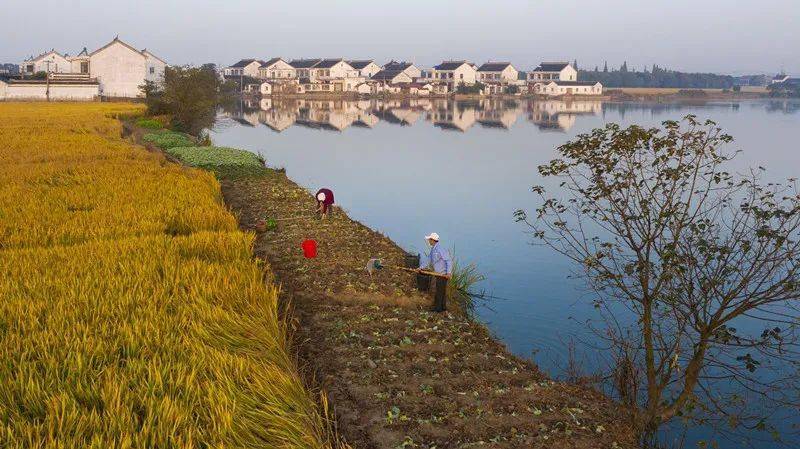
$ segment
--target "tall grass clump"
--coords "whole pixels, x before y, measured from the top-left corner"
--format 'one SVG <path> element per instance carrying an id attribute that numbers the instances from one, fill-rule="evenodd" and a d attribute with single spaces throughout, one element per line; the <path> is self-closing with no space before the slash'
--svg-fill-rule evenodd
<path id="1" fill-rule="evenodd" d="M 141 118 L 136 121 L 137 126 L 142 128 L 154 130 L 161 130 L 164 126 L 160 121 L 152 118 Z"/>
<path id="2" fill-rule="evenodd" d="M 474 318 L 477 301 L 486 301 L 486 296 L 483 291 L 476 290 L 476 286 L 486 279 L 484 275 L 479 272 L 477 267 L 474 263 L 464 264 L 453 255 L 453 265 L 451 278 L 448 282 L 447 293 L 447 299 L 449 304 L 454 304 L 470 319 Z"/>
<path id="3" fill-rule="evenodd" d="M 119 139 L 120 124 L 111 117 L 140 113 L 140 107 L 124 104 L 0 103 L 0 250 L 0 448 L 153 447 L 188 448 L 215 447 L 330 448 L 333 443 L 328 424 L 314 397 L 305 389 L 287 345 L 286 327 L 277 314 L 277 290 L 251 255 L 253 236 L 239 232 L 235 220 L 222 206 L 218 182 L 209 174 L 168 164 L 161 155 L 143 151 Z"/>

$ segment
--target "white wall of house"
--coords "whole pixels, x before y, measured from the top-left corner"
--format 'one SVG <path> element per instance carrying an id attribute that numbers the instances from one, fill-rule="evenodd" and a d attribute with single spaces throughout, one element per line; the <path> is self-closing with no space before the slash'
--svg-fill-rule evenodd
<path id="1" fill-rule="evenodd" d="M 148 51 L 142 51 L 146 58 L 146 68 L 145 79 L 156 83 L 163 81 L 165 69 L 167 65 L 165 62 Z"/>
<path id="2" fill-rule="evenodd" d="M 78 74 L 83 73 L 88 74 L 89 70 L 90 58 L 87 56 L 76 57 L 70 58 L 70 73 L 74 73 Z"/>
<path id="3" fill-rule="evenodd" d="M 534 93 L 547 96 L 574 95 L 602 95 L 602 84 L 599 82 L 593 85 L 560 85 L 555 82 L 551 82 L 547 83 L 536 83 L 534 86 Z"/>
<path id="4" fill-rule="evenodd" d="M 573 68 L 570 63 L 561 70 L 557 72 L 535 71 L 530 71 L 527 75 L 529 81 L 546 81 L 550 80 L 571 81 L 577 81 L 578 77 L 577 70 Z"/>
<path id="5" fill-rule="evenodd" d="M 40 72 L 55 73 L 69 73 L 71 70 L 71 63 L 67 58 L 55 51 L 51 51 L 32 60 L 24 61 L 20 66 L 21 72 L 28 74 L 32 74 Z"/>
<path id="6" fill-rule="evenodd" d="M 224 76 L 241 76 L 258 77 L 258 70 L 261 66 L 258 61 L 252 61 L 252 62 L 243 67 L 227 67 L 223 70 Z"/>
<path id="7" fill-rule="evenodd" d="M 403 70 L 405 73 L 409 75 L 412 79 L 420 77 L 422 72 L 421 69 L 420 69 L 413 64 L 411 64 L 411 65 Z"/>
<path id="8" fill-rule="evenodd" d="M 101 95 L 109 97 L 116 97 L 133 98 L 142 96 L 140 87 L 146 79 L 147 65 L 147 57 L 137 50 L 116 39 L 109 44 L 90 54 L 90 74 L 92 78 L 97 78 L 100 84 Z"/>
<path id="9" fill-rule="evenodd" d="M 91 101 L 96 99 L 99 94 L 99 89 L 97 84 L 58 84 L 50 83 L 49 88 L 49 99 L 56 101 Z M 40 100 L 44 101 L 48 99 L 48 85 L 45 83 L 18 83 L 10 84 L 0 81 L 0 100 Z"/>
<path id="10" fill-rule="evenodd" d="M 436 69 L 432 70 L 432 80 L 449 83 L 453 88 L 461 84 L 470 85 L 474 84 L 476 82 L 477 74 L 476 68 L 467 63 L 465 63 L 452 70 L 438 70 Z"/>
<path id="11" fill-rule="evenodd" d="M 343 61 L 340 61 L 329 68 L 313 68 L 312 70 L 315 78 L 326 79 L 331 79 L 354 78 L 359 77 L 359 71 L 355 69 L 347 63 Z"/>
<path id="12" fill-rule="evenodd" d="M 373 62 L 371 62 L 367 65 L 359 70 L 359 76 L 367 78 L 370 78 L 381 70 L 380 66 Z"/>
<path id="13" fill-rule="evenodd" d="M 493 71 L 477 72 L 477 81 L 482 82 L 490 81 L 505 82 L 505 83 L 516 82 L 518 78 L 518 72 L 512 65 L 508 65 L 506 68 L 501 71 Z"/>

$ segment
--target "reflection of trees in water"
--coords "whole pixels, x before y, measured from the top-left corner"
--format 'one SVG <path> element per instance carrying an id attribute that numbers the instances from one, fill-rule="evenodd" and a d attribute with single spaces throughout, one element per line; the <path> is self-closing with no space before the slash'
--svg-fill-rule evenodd
<path id="1" fill-rule="evenodd" d="M 675 113 L 690 110 L 704 109 L 709 111 L 716 110 L 736 110 L 740 108 L 741 103 L 737 102 L 719 102 L 697 101 L 685 101 L 683 102 L 651 103 L 646 102 L 642 103 L 603 103 L 603 114 L 607 111 L 614 111 L 619 113 L 620 117 L 624 119 L 626 112 L 649 112 L 653 116 Z"/>
<path id="2" fill-rule="evenodd" d="M 765 108 L 767 112 L 771 113 L 775 113 L 794 114 L 800 112 L 800 101 L 794 100 L 785 99 L 783 100 L 772 100 L 766 103 Z"/>

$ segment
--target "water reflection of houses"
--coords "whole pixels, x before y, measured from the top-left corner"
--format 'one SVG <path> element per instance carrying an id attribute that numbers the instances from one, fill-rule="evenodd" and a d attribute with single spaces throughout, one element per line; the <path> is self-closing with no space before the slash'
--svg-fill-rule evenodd
<path id="1" fill-rule="evenodd" d="M 428 114 L 428 120 L 432 122 L 435 126 L 444 130 L 451 130 L 463 132 L 473 126 L 477 120 L 476 110 L 474 106 L 452 101 L 438 101 Z"/>
<path id="2" fill-rule="evenodd" d="M 241 102 L 239 109 L 226 113 L 230 118 L 239 123 L 249 126 L 264 125 L 273 131 L 280 132 L 292 126 L 335 131 L 342 131 L 350 127 L 373 128 L 381 122 L 403 126 L 411 126 L 424 120 L 443 130 L 466 131 L 477 123 L 483 128 L 509 129 L 517 123 L 519 115 L 525 112 L 531 122 L 543 130 L 569 130 L 581 115 L 596 115 L 602 113 L 602 103 L 598 100 L 563 101 L 559 100 L 537 101 L 527 101 L 494 98 L 463 101 L 441 98 L 419 99 L 370 99 L 354 100 L 332 99 L 279 99 L 266 97 L 259 100 Z"/>
<path id="3" fill-rule="evenodd" d="M 518 101 L 495 99 L 486 99 L 480 101 L 477 111 L 477 120 L 480 125 L 487 128 L 497 128 L 508 129 L 516 122 L 517 118 L 522 112 L 522 108 Z"/>
<path id="4" fill-rule="evenodd" d="M 269 98 L 263 98 L 260 103 L 260 109 L 258 116 L 260 122 L 272 130 L 277 132 L 281 132 L 295 124 L 298 113 L 297 102 L 274 102 Z"/>
<path id="5" fill-rule="evenodd" d="M 528 119 L 535 124 L 541 129 L 546 130 L 552 130 L 565 131 L 570 129 L 575 123 L 579 115 L 599 115 L 602 111 L 602 102 L 598 100 L 573 101 L 549 100 L 547 101 L 538 101 L 528 103 Z"/>

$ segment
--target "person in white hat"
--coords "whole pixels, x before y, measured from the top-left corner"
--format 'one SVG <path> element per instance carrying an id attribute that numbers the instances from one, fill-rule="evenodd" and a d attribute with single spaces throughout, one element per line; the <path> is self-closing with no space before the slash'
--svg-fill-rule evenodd
<path id="1" fill-rule="evenodd" d="M 425 236 L 426 239 L 431 248 L 427 258 L 421 259 L 419 269 L 430 269 L 435 272 L 448 275 L 448 276 L 452 274 L 452 260 L 448 251 L 439 244 L 440 236 L 435 232 Z"/>
<path id="2" fill-rule="evenodd" d="M 439 242 L 440 238 L 438 234 L 434 232 L 425 237 L 431 247 L 429 254 L 426 259 L 421 258 L 420 265 L 418 270 L 428 269 L 446 276 L 437 276 L 431 281 L 435 283 L 434 300 L 434 311 L 442 311 L 446 310 L 446 294 L 448 281 L 452 274 L 453 264 L 449 251 L 441 246 Z"/>

